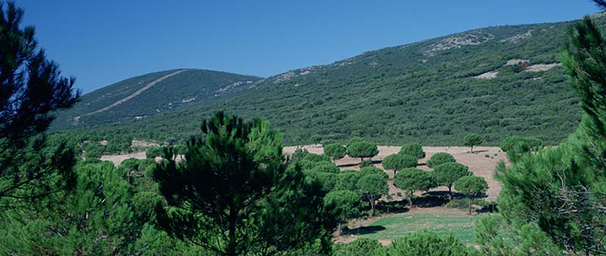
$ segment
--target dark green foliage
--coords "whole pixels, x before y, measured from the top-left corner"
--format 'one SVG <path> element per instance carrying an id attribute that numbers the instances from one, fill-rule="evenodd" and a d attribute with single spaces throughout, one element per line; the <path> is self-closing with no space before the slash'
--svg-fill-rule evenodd
<path id="1" fill-rule="evenodd" d="M 331 144 L 324 146 L 324 154 L 331 158 L 333 160 L 337 160 L 342 158 L 346 156 L 347 150 L 343 145 L 334 143 L 336 144 Z"/>
<path id="2" fill-rule="evenodd" d="M 384 176 L 385 179 L 388 179 L 388 174 L 379 168 L 373 167 L 362 167 L 358 172 L 358 174 L 363 175 L 361 176 L 372 174 L 377 174 L 383 176 Z"/>
<path id="3" fill-rule="evenodd" d="M 306 149 L 298 148 L 297 148 L 294 153 L 290 156 L 290 161 L 294 163 L 298 162 L 302 160 L 309 154 L 310 154 Z"/>
<path id="4" fill-rule="evenodd" d="M 606 72 L 606 54 L 603 50 L 606 46 L 606 41 L 597 25 L 587 17 L 571 29 L 571 43 L 562 56 L 563 62 L 571 78 L 572 85 L 578 92 L 585 115 L 580 127 L 567 141 L 556 148 L 547 148 L 531 154 L 522 154 L 510 168 L 503 163 L 498 166 L 498 178 L 503 184 L 502 191 L 498 199 L 499 210 L 507 223 L 511 223 L 511 229 L 515 232 L 524 234 L 524 227 L 539 227 L 541 235 L 567 253 L 589 255 L 600 255 L 606 253 L 603 244 L 604 239 L 606 215 L 601 209 L 605 209 L 606 176 L 604 172 L 606 145 L 606 113 L 606 84 L 603 79 Z M 485 239 L 490 245 L 489 249 L 495 247 L 493 240 Z"/>
<path id="5" fill-rule="evenodd" d="M 302 160 L 296 163 L 297 164 L 301 167 L 302 170 L 310 170 L 316 167 L 316 166 L 325 165 L 329 165 L 333 164 L 333 165 L 335 164 L 329 161 L 316 161 L 306 160 Z"/>
<path id="6" fill-rule="evenodd" d="M 527 152 L 531 150 L 537 150 L 541 148 L 544 144 L 542 140 L 536 138 L 516 136 L 508 136 L 503 140 L 499 146 L 503 152 L 508 152 L 513 150 L 517 147 L 522 147 Z"/>
<path id="7" fill-rule="evenodd" d="M 351 170 L 347 171 L 342 171 L 342 172 L 338 174 L 338 179 L 337 183 L 335 187 L 335 190 L 341 190 L 358 191 L 357 188 L 357 182 L 361 176 L 359 172 Z"/>
<path id="8" fill-rule="evenodd" d="M 417 163 L 417 158 L 411 155 L 399 154 L 393 154 L 388 156 L 383 159 L 382 163 L 383 167 L 387 170 L 394 170 L 394 174 L 395 174 L 400 170 L 407 168 L 412 168 L 417 166 L 418 162 Z"/>
<path id="9" fill-rule="evenodd" d="M 44 50 L 38 47 L 33 26 L 21 27 L 24 11 L 12 3 L 5 4 L 0 1 L 0 208 L 9 207 L 23 203 L 27 200 L 39 199 L 65 188 L 73 187 L 75 178 L 71 168 L 75 163 L 73 150 L 63 141 L 59 141 L 52 146 L 47 145 L 46 137 L 39 134 L 46 131 L 54 118 L 54 112 L 71 107 L 80 98 L 80 93 L 73 91 L 74 78 L 63 77 L 58 65 L 51 60 L 47 60 Z"/>
<path id="10" fill-rule="evenodd" d="M 349 143 L 347 147 L 347 155 L 348 155 L 353 158 L 361 158 L 362 162 L 365 158 L 371 158 L 375 156 L 379 153 L 377 145 L 372 143 L 363 141 L 353 143 Z"/>
<path id="11" fill-rule="evenodd" d="M 160 191 L 167 201 L 168 205 L 159 209 L 159 222 L 164 229 L 179 238 L 220 254 L 231 255 L 279 253 L 307 246 L 317 239 L 329 241 L 331 232 L 337 225 L 331 210 L 323 207 L 325 192 L 317 182 L 310 182 L 298 168 L 286 168 L 279 134 L 269 128 L 269 124 L 260 120 L 246 122 L 234 116 L 217 113 L 213 118 L 203 123 L 202 128 L 205 138 L 193 137 L 187 145 L 184 161 L 176 163 L 169 149 L 165 157 L 170 160 L 161 163 L 153 174 L 160 186 Z"/>
<path id="12" fill-rule="evenodd" d="M 161 157 L 163 153 L 163 148 L 159 147 L 152 147 L 145 150 L 145 152 L 146 158 L 150 159 L 154 159 L 157 157 Z"/>
<path id="13" fill-rule="evenodd" d="M 452 185 L 458 180 L 462 177 L 466 176 L 471 174 L 468 167 L 464 165 L 454 162 L 444 163 L 439 165 L 434 168 L 434 173 L 436 180 L 438 186 L 444 186 L 448 187 L 450 198 L 452 195 Z"/>
<path id="14" fill-rule="evenodd" d="M 310 137 L 311 142 L 315 144 L 320 144 L 322 141 L 322 136 L 318 135 L 314 135 Z"/>
<path id="15" fill-rule="evenodd" d="M 464 256 L 479 255 L 479 253 L 472 248 L 474 247 L 467 247 L 452 235 L 442 236 L 428 230 L 424 230 L 419 232 L 406 235 L 405 237 L 394 240 L 387 250 L 387 255 L 392 256 L 407 256 L 430 255 L 451 255 Z"/>
<path id="16" fill-rule="evenodd" d="M 359 163 L 359 168 L 372 167 L 374 167 L 374 164 L 372 160 L 364 160 Z"/>
<path id="17" fill-rule="evenodd" d="M 329 162 L 331 161 L 329 157 L 325 155 L 321 155 L 310 153 L 306 153 L 302 160 L 307 161 L 316 162 L 320 162 L 324 161 L 325 162 Z"/>
<path id="18" fill-rule="evenodd" d="M 427 166 L 431 168 L 435 168 L 434 167 L 445 163 L 452 162 L 456 162 L 455 158 L 451 155 L 447 153 L 443 152 L 439 152 L 434 154 L 433 154 L 431 158 L 427 161 Z"/>
<path id="19" fill-rule="evenodd" d="M 334 173 L 327 172 L 315 171 L 313 169 L 311 170 L 304 171 L 305 175 L 314 179 L 322 185 L 323 190 L 327 192 L 330 191 L 334 190 L 335 187 L 338 181 L 338 175 Z"/>
<path id="20" fill-rule="evenodd" d="M 426 156 L 425 152 L 424 152 L 421 144 L 417 143 L 405 143 L 401 148 L 399 152 L 399 154 L 408 155 L 412 156 L 418 159 L 422 159 Z"/>
<path id="21" fill-rule="evenodd" d="M 474 226 L 474 242 L 478 243 L 478 249 L 483 255 L 506 256 L 548 255 L 557 256 L 569 255 L 567 253 L 552 242 L 550 238 L 536 223 L 532 222 L 520 225 L 508 223 L 506 219 L 498 215 L 489 215 L 475 221 Z"/>
<path id="22" fill-rule="evenodd" d="M 336 217 L 339 222 L 339 225 L 346 222 L 349 219 L 360 215 L 361 204 L 360 195 L 356 192 L 345 190 L 338 191 L 333 191 L 327 194 L 325 198 L 324 197 L 324 202 L 328 209 L 332 209 L 333 210 L 332 214 Z"/>
<path id="23" fill-rule="evenodd" d="M 368 256 L 382 256 L 386 255 L 386 248 L 381 245 L 377 240 L 366 238 L 358 238 L 352 242 L 344 244 L 335 244 L 333 251 L 333 256 L 357 256 L 361 255 Z"/>
<path id="24" fill-rule="evenodd" d="M 521 155 L 532 151 L 536 151 L 542 148 L 544 143 L 540 140 L 535 138 L 522 137 L 518 136 L 508 136 L 500 145 L 501 150 L 507 153 L 508 159 L 513 162 L 517 162 Z"/>
<path id="25" fill-rule="evenodd" d="M 471 214 L 472 199 L 480 194 L 485 193 L 488 188 L 488 185 L 484 178 L 475 176 L 465 176 L 458 179 L 454 184 L 455 189 L 460 193 L 464 194 L 468 197 L 469 207 L 469 214 Z"/>
<path id="26" fill-rule="evenodd" d="M 426 171 L 414 168 L 409 168 L 401 171 L 396 174 L 394 178 L 394 186 L 403 190 L 407 191 L 409 195 L 409 207 L 412 207 L 412 203 L 413 193 L 416 191 L 427 191 L 432 188 L 436 187 L 435 179 L 431 173 Z"/>
<path id="27" fill-rule="evenodd" d="M 471 153 L 473 153 L 473 147 L 479 145 L 483 143 L 483 139 L 480 135 L 476 134 L 468 134 L 464 137 L 463 141 L 463 145 L 471 148 Z"/>
<path id="28" fill-rule="evenodd" d="M 61 198 L 60 204 L 43 202 L 30 205 L 31 208 L 21 208 L 7 211 L 6 221 L 0 223 L 0 254 L 5 255 L 194 255 L 205 254 L 204 251 L 187 246 L 154 227 L 155 216 L 154 208 L 162 199 L 153 186 L 149 176 L 132 175 L 135 170 L 144 169 L 149 162 L 129 158 L 120 168 L 115 168 L 110 162 L 92 163 L 81 162 L 75 168 L 77 184 L 72 191 L 64 191 L 54 195 Z"/>
<path id="29" fill-rule="evenodd" d="M 335 174 L 340 172 L 339 168 L 333 163 L 322 161 L 323 162 L 318 162 L 311 170 L 311 171 L 318 172 L 322 172 L 331 173 Z"/>

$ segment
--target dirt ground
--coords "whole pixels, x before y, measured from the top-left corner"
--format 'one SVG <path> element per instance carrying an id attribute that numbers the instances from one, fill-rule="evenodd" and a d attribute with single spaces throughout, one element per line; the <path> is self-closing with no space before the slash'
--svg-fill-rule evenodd
<path id="1" fill-rule="evenodd" d="M 495 168 L 500 160 L 507 162 L 506 154 L 497 147 L 474 147 L 474 153 L 472 154 L 469 147 L 422 147 L 426 153 L 426 157 L 418 162 L 420 163 L 419 169 L 430 170 L 425 164 L 433 154 L 440 152 L 445 152 L 451 154 L 460 163 L 469 167 L 469 170 L 477 176 L 485 178 L 489 186 L 486 199 L 489 201 L 494 201 L 498 195 L 501 189 L 500 184 L 494 178 Z M 400 146 L 379 146 L 379 154 L 375 157 L 371 159 L 375 161 L 384 159 L 388 155 L 399 153 Z M 323 154 L 323 150 L 321 145 L 308 145 L 306 146 L 284 147 L 284 153 L 291 154 L 298 148 L 304 148 L 311 153 L 319 154 Z M 337 165 L 342 166 L 341 169 L 359 169 L 354 165 L 360 162 L 361 159 L 346 157 L 336 161 Z M 396 194 L 399 192 L 405 194 L 402 190 L 396 188 L 390 183 L 390 194 Z M 433 190 L 436 191 L 447 191 L 447 187 L 440 187 Z M 393 171 L 386 171 L 392 178 L 393 176 Z M 375 164 L 376 167 L 382 168 L 382 164 Z"/>

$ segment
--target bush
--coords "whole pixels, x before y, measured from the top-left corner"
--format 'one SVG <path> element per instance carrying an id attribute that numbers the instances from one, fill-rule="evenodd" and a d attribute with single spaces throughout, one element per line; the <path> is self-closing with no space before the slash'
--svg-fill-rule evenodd
<path id="1" fill-rule="evenodd" d="M 467 247 L 456 238 L 450 234 L 445 236 L 440 236 L 432 231 L 424 230 L 416 233 L 408 234 L 402 238 L 394 240 L 388 249 L 388 255 L 393 256 L 407 256 L 430 255 L 455 255 L 459 256 L 474 255 L 479 255 L 479 253 L 471 247 Z"/>
<path id="2" fill-rule="evenodd" d="M 163 148 L 161 147 L 150 147 L 152 148 L 148 148 L 145 153 L 146 153 L 146 158 L 150 159 L 154 159 L 157 157 L 161 157 L 163 154 Z"/>
<path id="3" fill-rule="evenodd" d="M 311 170 L 315 172 L 334 173 L 339 173 L 340 170 L 339 169 L 335 164 L 329 162 L 323 161 L 322 162 L 318 162 Z"/>
<path id="4" fill-rule="evenodd" d="M 386 254 L 386 250 L 377 240 L 366 238 L 358 238 L 352 242 L 345 244 L 334 244 L 333 255 L 336 256 L 356 256 L 360 255 L 371 256 L 381 256 Z"/>

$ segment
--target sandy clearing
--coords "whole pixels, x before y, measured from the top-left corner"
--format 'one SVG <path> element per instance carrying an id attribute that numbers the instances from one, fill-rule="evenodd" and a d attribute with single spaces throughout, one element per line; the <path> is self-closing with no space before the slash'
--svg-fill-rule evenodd
<path id="1" fill-rule="evenodd" d="M 493 79 L 497 78 L 498 71 L 490 71 L 474 77 L 474 78 L 479 79 Z"/>
<path id="2" fill-rule="evenodd" d="M 126 154 L 118 155 L 103 155 L 100 159 L 100 160 L 105 161 L 111 161 L 115 166 L 119 166 L 121 162 L 127 159 L 131 158 L 142 159 L 146 159 L 145 152 L 137 152 L 135 153 Z"/>
<path id="3" fill-rule="evenodd" d="M 498 162 L 502 160 L 508 162 L 506 154 L 497 147 L 474 147 L 474 154 L 469 153 L 470 148 L 466 147 L 422 147 L 426 153 L 426 157 L 420 160 L 420 169 L 431 170 L 425 164 L 433 154 L 440 152 L 445 152 L 453 155 L 458 162 L 469 167 L 470 171 L 476 175 L 485 178 L 489 185 L 486 199 L 490 201 L 494 201 L 500 192 L 501 188 L 499 182 L 495 180 L 494 175 Z M 309 145 L 303 146 L 284 147 L 284 154 L 292 154 L 298 148 L 303 148 L 307 150 L 311 153 L 319 154 L 323 154 L 323 150 L 321 145 Z M 381 160 L 389 155 L 398 153 L 401 146 L 379 146 L 379 154 L 372 160 Z M 354 165 L 360 162 L 361 159 L 346 157 L 335 162 L 339 165 L 347 167 L 342 167 L 343 170 L 350 169 L 359 169 Z M 396 194 L 399 192 L 405 195 L 404 191 L 394 187 L 390 180 L 390 194 Z M 438 187 L 433 191 L 442 191 L 447 190 L 447 187 Z M 393 171 L 386 171 L 392 178 L 393 176 Z M 375 164 L 376 167 L 382 168 L 382 164 Z"/>
<path id="4" fill-rule="evenodd" d="M 522 59 L 512 59 L 506 62 L 505 66 L 510 66 L 519 64 L 524 63 L 528 63 L 529 61 L 530 60 Z"/>
<path id="5" fill-rule="evenodd" d="M 132 140 L 131 147 L 132 148 L 140 148 L 153 147 L 157 147 L 161 145 L 159 144 L 154 142 L 150 142 L 141 140 Z"/>
<path id="6" fill-rule="evenodd" d="M 495 201 L 501 190 L 500 183 L 494 179 L 494 175 L 496 167 L 499 161 L 503 161 L 508 162 L 506 154 L 497 147 L 474 147 L 474 153 L 469 153 L 469 147 L 422 147 L 426 153 L 426 157 L 418 162 L 421 164 L 419 168 L 425 170 L 431 170 L 425 164 L 433 154 L 440 152 L 445 152 L 453 155 L 458 162 L 467 166 L 474 175 L 485 178 L 489 185 L 486 201 Z M 114 155 L 104 155 L 100 159 L 110 161 L 117 166 L 123 161 L 130 158 L 145 159 L 145 152 L 137 152 L 137 153 Z M 295 152 L 296 148 L 303 148 L 311 153 L 318 154 L 323 154 L 323 149 L 321 145 L 307 145 L 305 146 L 294 146 L 284 147 L 283 152 L 289 155 Z M 361 159 L 346 157 L 335 162 L 340 166 L 342 170 L 356 170 L 360 168 L 357 165 Z M 384 159 L 388 155 L 399 153 L 400 146 L 379 146 L 379 154 L 375 157 L 371 159 L 375 161 Z M 398 193 L 405 195 L 404 191 L 394 187 L 392 181 L 389 181 L 390 189 L 389 194 L 393 196 L 395 200 L 402 199 L 395 195 Z M 431 191 L 446 191 L 447 187 L 437 187 Z M 391 178 L 393 178 L 393 171 L 386 171 Z M 375 165 L 377 168 L 383 168 L 380 163 Z"/>
<path id="7" fill-rule="evenodd" d="M 538 64 L 529 66 L 526 70 L 526 71 L 531 72 L 538 72 L 547 71 L 551 69 L 563 65 L 560 63 L 553 63 L 551 64 Z"/>

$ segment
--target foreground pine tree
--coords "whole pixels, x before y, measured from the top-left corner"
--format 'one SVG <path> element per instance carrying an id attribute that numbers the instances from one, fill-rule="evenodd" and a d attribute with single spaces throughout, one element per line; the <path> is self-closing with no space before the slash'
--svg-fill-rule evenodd
<path id="1" fill-rule="evenodd" d="M 571 40 L 569 48 L 563 54 L 563 62 L 571 78 L 572 85 L 577 91 L 585 114 L 578 130 L 565 142 L 556 148 L 549 148 L 529 153 L 521 154 L 512 160 L 514 165 L 507 167 L 503 162 L 499 165 L 497 178 L 502 182 L 503 188 L 497 202 L 502 219 L 489 218 L 477 225 L 476 236 L 483 252 L 493 255 L 526 255 L 542 251 L 550 254 L 597 255 L 606 255 L 606 78 L 606 40 L 599 27 L 587 17 L 571 28 Z M 502 232 L 509 233 L 508 237 Z"/>
<path id="2" fill-rule="evenodd" d="M 75 163 L 73 151 L 62 143 L 52 148 L 47 147 L 45 137 L 40 135 L 46 131 L 54 117 L 52 112 L 71 107 L 79 97 L 79 93 L 73 93 L 74 79 L 62 77 L 57 64 L 46 59 L 44 51 L 39 48 L 35 36 L 35 29 L 30 26 L 22 28 L 21 23 L 24 12 L 13 3 L 4 4 L 0 3 L 0 208 L 4 209 L 21 205 L 27 200 L 40 198 L 73 185 L 75 178 L 71 169 Z"/>
<path id="3" fill-rule="evenodd" d="M 203 137 L 192 138 L 189 142 L 182 162 L 176 162 L 170 149 L 166 150 L 165 156 L 168 160 L 159 164 L 154 176 L 160 186 L 160 191 L 167 201 L 167 205 L 158 208 L 160 225 L 171 234 L 219 255 L 274 255 L 307 247 L 314 243 L 320 242 L 327 248 L 336 225 L 335 217 L 328 214 L 332 210 L 323 208 L 324 193 L 320 184 L 305 177 L 298 167 L 288 168 L 282 150 L 280 135 L 269 127 L 269 123 L 259 120 L 245 122 L 239 118 L 219 113 L 202 124 Z"/>

